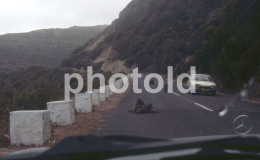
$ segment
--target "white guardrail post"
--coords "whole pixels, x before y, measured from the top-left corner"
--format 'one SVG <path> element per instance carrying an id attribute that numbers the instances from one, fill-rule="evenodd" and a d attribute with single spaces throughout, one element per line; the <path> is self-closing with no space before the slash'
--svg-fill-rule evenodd
<path id="1" fill-rule="evenodd" d="M 85 93 L 81 93 L 75 94 L 75 108 L 77 112 L 81 113 L 85 113 L 92 112 L 93 109 L 92 104 L 92 93 L 88 93 L 89 92 Z"/>
<path id="2" fill-rule="evenodd" d="M 109 98 L 110 96 L 110 89 L 109 85 L 106 85 L 105 88 L 105 92 L 106 98 Z"/>
<path id="3" fill-rule="evenodd" d="M 100 102 L 102 102 L 106 101 L 106 93 L 101 93 L 101 88 L 103 88 L 105 86 L 101 86 L 103 87 L 100 87 L 99 92 L 99 98 Z"/>
<path id="4" fill-rule="evenodd" d="M 65 125 L 69 125 L 73 123 L 74 123 L 75 119 L 75 110 L 73 106 L 73 101 L 71 100 L 69 101 L 59 101 L 49 102 L 47 103 L 47 107 L 50 112 L 50 118 L 51 122 L 55 125 L 59 125 L 61 126 Z"/>
<path id="5" fill-rule="evenodd" d="M 99 99 L 100 95 L 99 90 L 98 89 L 94 89 L 93 93 L 91 94 L 93 94 L 92 97 L 92 101 L 93 105 L 99 105 L 100 103 L 100 99 L 99 101 L 100 97 Z"/>
<path id="6" fill-rule="evenodd" d="M 50 114 L 50 111 L 46 110 L 35 110 L 33 111 L 18 111 L 10 112 L 10 137 L 11 145 L 21 145 L 19 144 L 26 145 L 43 145 L 51 136 Z"/>

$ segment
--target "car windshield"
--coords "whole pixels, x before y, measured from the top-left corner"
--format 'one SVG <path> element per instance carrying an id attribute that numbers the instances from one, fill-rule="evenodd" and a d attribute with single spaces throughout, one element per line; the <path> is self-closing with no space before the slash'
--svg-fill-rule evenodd
<path id="1" fill-rule="evenodd" d="M 206 75 L 196 75 L 195 78 L 195 80 L 200 81 L 212 81 L 211 77 Z"/>
<path id="2" fill-rule="evenodd" d="M 0 8 L 0 160 L 2 154 L 30 148 L 45 147 L 52 147 L 71 136 L 128 136 L 174 140 L 173 139 L 198 137 L 235 135 L 239 136 L 260 134 L 260 26 L 260 0 L 206 0 L 200 1 L 184 0 L 45 0 L 2 0 Z"/>

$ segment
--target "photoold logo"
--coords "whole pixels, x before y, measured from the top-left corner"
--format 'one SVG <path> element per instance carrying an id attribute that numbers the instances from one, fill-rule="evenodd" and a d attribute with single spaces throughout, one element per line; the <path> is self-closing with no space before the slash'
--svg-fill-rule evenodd
<path id="1" fill-rule="evenodd" d="M 157 93 L 161 91 L 164 87 L 166 82 L 167 86 L 167 92 L 169 93 L 173 93 L 173 67 L 169 66 L 167 70 L 167 80 L 165 79 L 160 75 L 156 73 L 151 73 L 145 76 L 144 83 L 144 87 L 147 92 L 152 93 Z M 74 93 L 75 94 L 81 92 L 83 88 L 84 82 L 83 84 L 83 79 L 81 75 L 77 73 L 72 73 L 74 74 L 65 74 L 65 100 L 70 100 L 70 93 Z M 129 85 L 129 81 L 127 76 L 121 73 L 115 73 L 110 77 L 109 82 L 109 86 L 112 92 L 117 93 L 122 93 L 126 91 L 128 89 Z M 183 81 L 185 78 L 192 79 L 193 75 L 197 74 L 196 73 L 196 68 L 197 67 L 193 66 L 189 69 L 191 74 L 185 73 L 182 74 L 178 76 L 177 81 L 177 87 L 180 92 L 185 94 L 189 92 L 194 93 L 196 92 L 196 83 L 195 79 L 191 82 L 188 88 L 184 88 L 183 85 Z M 87 67 L 87 91 L 92 93 L 93 89 L 93 81 L 95 78 L 99 79 L 100 85 L 100 91 L 101 93 L 105 93 L 105 77 L 102 73 L 97 73 L 93 75 L 93 68 L 94 67 L 91 66 Z M 142 89 L 138 87 L 139 85 L 138 83 L 140 78 L 143 76 L 139 73 L 138 68 L 135 68 L 132 74 L 130 74 L 132 79 L 133 79 L 133 92 L 136 93 L 142 93 L 143 91 Z M 116 79 L 120 79 L 124 82 L 121 88 L 116 88 L 115 83 Z M 77 80 L 78 84 L 76 88 L 72 88 L 70 84 L 73 78 Z M 150 80 L 156 80 L 157 84 L 157 88 L 152 88 L 150 85 Z"/>

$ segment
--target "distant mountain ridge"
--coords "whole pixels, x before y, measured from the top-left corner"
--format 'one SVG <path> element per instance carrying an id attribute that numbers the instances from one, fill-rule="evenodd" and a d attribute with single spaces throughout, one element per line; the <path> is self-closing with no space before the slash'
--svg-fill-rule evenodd
<path id="1" fill-rule="evenodd" d="M 64 59 L 69 57 L 69 56 L 74 50 L 82 45 L 90 39 L 96 36 L 102 32 L 108 25 L 101 25 L 99 26 L 83 27 L 75 26 L 70 28 L 62 29 L 57 28 L 55 29 L 45 29 L 22 33 L 5 34 L 0 36 L 0 70 L 11 70 L 16 69 L 20 67 L 27 67 L 32 65 L 53 66 L 59 66 Z"/>

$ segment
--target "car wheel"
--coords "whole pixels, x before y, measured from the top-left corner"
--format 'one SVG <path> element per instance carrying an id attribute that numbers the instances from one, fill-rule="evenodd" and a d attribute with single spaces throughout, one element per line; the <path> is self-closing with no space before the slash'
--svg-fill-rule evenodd
<path id="1" fill-rule="evenodd" d="M 216 95 L 216 91 L 212 91 L 211 95 L 212 93 L 212 96 L 214 96 Z"/>

